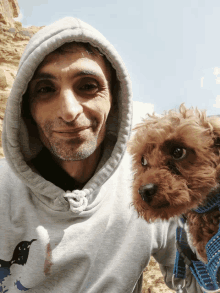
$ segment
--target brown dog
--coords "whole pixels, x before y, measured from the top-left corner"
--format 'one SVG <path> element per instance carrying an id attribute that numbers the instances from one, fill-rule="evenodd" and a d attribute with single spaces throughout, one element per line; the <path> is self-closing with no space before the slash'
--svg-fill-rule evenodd
<path id="1" fill-rule="evenodd" d="M 184 214 L 187 219 L 187 223 L 192 243 L 203 261 L 207 261 L 205 246 L 212 236 L 218 232 L 220 213 L 218 209 L 204 214 L 198 214 L 193 209 L 206 203 L 208 199 L 220 192 L 219 176 L 220 172 L 220 118 L 216 117 L 207 117 L 205 111 L 201 111 L 192 108 L 188 109 L 182 104 L 180 107 L 179 112 L 172 110 L 161 117 L 154 115 L 150 115 L 134 128 L 135 133 L 128 145 L 128 149 L 133 159 L 133 169 L 134 173 L 133 190 L 133 202 L 136 209 L 141 217 L 148 221 L 153 221 L 158 218 L 167 220 L 172 217 Z"/>

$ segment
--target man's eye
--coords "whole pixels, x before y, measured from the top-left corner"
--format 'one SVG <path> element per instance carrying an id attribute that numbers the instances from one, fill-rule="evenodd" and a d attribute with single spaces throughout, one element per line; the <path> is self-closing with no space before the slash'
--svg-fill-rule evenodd
<path id="1" fill-rule="evenodd" d="M 79 90 L 85 92 L 89 94 L 95 94 L 98 90 L 98 84 L 94 83 L 88 83 L 81 85 L 79 88 Z"/>
<path id="2" fill-rule="evenodd" d="M 46 87 L 39 87 L 41 88 L 37 89 L 37 93 L 41 94 L 45 94 L 53 92 L 55 92 L 55 89 L 49 86 L 44 86 Z"/>
<path id="3" fill-rule="evenodd" d="M 97 88 L 97 85 L 93 84 L 85 84 L 85 85 L 81 87 L 81 88 L 85 90 L 89 90 L 92 89 Z"/>

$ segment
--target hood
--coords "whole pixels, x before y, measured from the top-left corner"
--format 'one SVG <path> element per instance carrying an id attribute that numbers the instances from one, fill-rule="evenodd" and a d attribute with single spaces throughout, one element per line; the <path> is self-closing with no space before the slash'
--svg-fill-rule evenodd
<path id="1" fill-rule="evenodd" d="M 96 197 L 101 186 L 113 175 L 120 163 L 126 150 L 126 144 L 129 138 L 131 128 L 132 110 L 132 94 L 130 78 L 123 62 L 113 46 L 95 29 L 89 25 L 78 19 L 67 17 L 56 22 L 42 29 L 32 37 L 25 50 L 21 58 L 17 74 L 8 100 L 4 119 L 2 139 L 4 154 L 8 164 L 15 174 L 37 196 L 49 207 L 56 210 L 67 210 L 70 208 L 74 213 L 74 201 L 76 201 L 76 207 L 75 212 L 78 213 L 88 209 Z M 46 56 L 65 43 L 74 41 L 79 42 L 87 42 L 96 47 L 105 55 L 115 70 L 118 81 L 113 94 L 113 100 L 117 101 L 117 111 L 107 127 L 107 136 L 108 140 L 101 160 L 94 176 L 89 180 L 81 191 L 77 190 L 66 193 L 62 189 L 47 181 L 31 168 L 28 162 L 38 154 L 42 147 L 41 141 L 36 137 L 32 137 L 22 113 L 22 100 L 28 86 L 29 82 L 32 78 L 36 69 Z M 83 197 L 82 206 L 78 208 L 80 202 Z"/>

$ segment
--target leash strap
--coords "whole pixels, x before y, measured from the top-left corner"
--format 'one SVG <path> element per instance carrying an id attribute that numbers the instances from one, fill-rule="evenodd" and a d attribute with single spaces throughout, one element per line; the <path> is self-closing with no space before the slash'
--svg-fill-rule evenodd
<path id="1" fill-rule="evenodd" d="M 173 273 L 175 278 L 185 279 L 186 277 L 186 267 L 184 259 L 185 259 L 185 256 L 183 252 L 184 248 L 187 244 L 185 240 L 186 236 L 186 234 L 184 230 L 180 227 L 177 227 L 176 232 L 176 244 L 177 248 L 174 269 Z M 184 245 L 183 250 L 181 247 L 182 243 Z M 185 260 L 188 261 L 188 259 Z"/>
<path id="2" fill-rule="evenodd" d="M 181 226 L 176 229 L 176 245 L 177 249 L 174 269 L 173 273 L 175 278 L 186 279 L 186 264 L 189 268 L 196 279 L 199 285 L 207 292 L 216 292 L 216 290 L 220 288 L 220 224 L 219 229 L 217 233 L 210 240 L 206 245 L 206 250 L 208 262 L 209 263 L 205 264 L 197 259 L 196 255 L 192 251 L 187 240 L 187 235 L 185 231 Z M 217 194 L 209 200 L 208 200 L 205 206 L 200 206 L 196 209 L 193 210 L 198 213 L 204 213 L 210 211 L 217 207 L 220 211 L 220 194 Z M 186 222 L 186 218 L 184 216 L 181 220 L 183 224 Z"/>
<path id="3" fill-rule="evenodd" d="M 220 228 L 216 235 L 207 243 L 206 248 L 208 260 L 207 265 L 197 259 L 195 255 L 192 251 L 188 244 L 187 240 L 187 236 L 185 231 L 182 227 L 178 227 L 176 233 L 176 243 L 177 249 L 174 269 L 173 274 L 174 272 L 174 278 L 186 279 L 186 264 L 189 268 L 196 279 L 199 285 L 205 290 L 209 291 L 213 291 L 220 288 Z"/>
<path id="4" fill-rule="evenodd" d="M 215 208 L 216 207 L 220 208 L 220 194 L 216 194 L 214 197 L 208 200 L 205 206 L 200 206 L 196 209 L 193 210 L 198 213 L 203 213 L 208 212 Z"/>

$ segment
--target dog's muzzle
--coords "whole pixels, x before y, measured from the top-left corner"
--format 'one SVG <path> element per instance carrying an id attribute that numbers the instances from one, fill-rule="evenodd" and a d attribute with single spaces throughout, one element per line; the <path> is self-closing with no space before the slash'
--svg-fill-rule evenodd
<path id="1" fill-rule="evenodd" d="M 152 200 L 154 196 L 157 191 L 158 188 L 156 184 L 150 183 L 147 184 L 142 186 L 141 186 L 138 191 L 141 196 L 141 197 L 146 203 L 150 203 Z"/>

